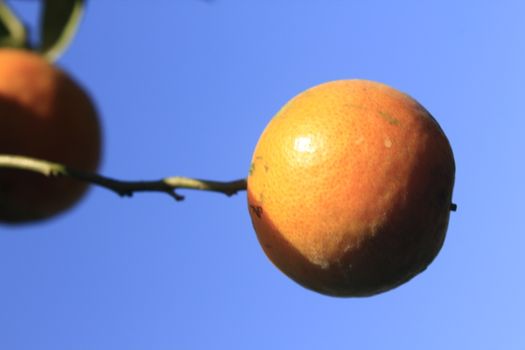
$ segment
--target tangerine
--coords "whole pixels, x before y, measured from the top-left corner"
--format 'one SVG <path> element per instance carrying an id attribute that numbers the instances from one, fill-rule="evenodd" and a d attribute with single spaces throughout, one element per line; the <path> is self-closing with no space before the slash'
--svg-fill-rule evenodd
<path id="1" fill-rule="evenodd" d="M 411 97 L 384 84 L 363 80 L 342 80 L 322 84 L 305 91 L 288 102 L 267 125 L 256 146 L 247 183 L 249 211 L 259 241 L 268 258 L 288 276 L 305 287 L 321 293 L 336 296 L 368 296 L 389 290 L 407 281 L 425 269 L 433 260 L 443 245 L 448 224 L 455 173 L 455 164 L 451 147 L 443 131 L 428 111 Z"/>
<path id="2" fill-rule="evenodd" d="M 90 98 L 81 86 L 66 73 L 52 65 L 36 54 L 27 51 L 12 49 L 0 49 L 0 153 L 22 155 L 60 163 L 80 170 L 95 171 L 100 161 L 101 147 L 101 128 L 96 110 Z M 86 189 L 86 184 L 66 178 L 47 178 L 41 175 L 13 169 L 0 169 L 0 221 L 11 223 L 24 222 L 49 218 L 70 207 L 80 199 Z"/>

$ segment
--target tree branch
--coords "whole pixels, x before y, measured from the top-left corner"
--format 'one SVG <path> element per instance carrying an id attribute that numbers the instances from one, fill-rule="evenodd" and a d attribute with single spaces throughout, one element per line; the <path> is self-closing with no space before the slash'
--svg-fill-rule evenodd
<path id="1" fill-rule="evenodd" d="M 96 174 L 73 169 L 61 164 L 23 156 L 0 154 L 0 168 L 9 168 L 29 171 L 41 174 L 50 177 L 56 177 L 65 176 L 109 189 L 121 196 L 126 196 L 130 197 L 136 192 L 162 192 L 168 194 L 179 202 L 185 198 L 175 191 L 179 189 L 189 189 L 218 192 L 230 196 L 235 194 L 240 191 L 246 190 L 246 179 L 241 179 L 228 182 L 211 181 L 177 176 L 154 181 L 128 181 L 118 180 Z"/>

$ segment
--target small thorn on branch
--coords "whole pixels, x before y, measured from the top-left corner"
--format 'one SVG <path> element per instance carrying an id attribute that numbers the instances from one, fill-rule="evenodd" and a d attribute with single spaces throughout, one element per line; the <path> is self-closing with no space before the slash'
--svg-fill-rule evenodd
<path id="1" fill-rule="evenodd" d="M 451 203 L 450 207 L 450 211 L 454 211 L 453 212 L 457 211 L 457 205 L 455 203 Z"/>
<path id="2" fill-rule="evenodd" d="M 180 195 L 174 190 L 168 190 L 167 193 L 178 202 L 181 201 L 182 201 L 186 198 L 182 195 Z"/>
<path id="3" fill-rule="evenodd" d="M 133 192 L 128 190 L 119 190 L 117 191 L 113 191 L 115 192 L 121 197 L 133 197 Z"/>

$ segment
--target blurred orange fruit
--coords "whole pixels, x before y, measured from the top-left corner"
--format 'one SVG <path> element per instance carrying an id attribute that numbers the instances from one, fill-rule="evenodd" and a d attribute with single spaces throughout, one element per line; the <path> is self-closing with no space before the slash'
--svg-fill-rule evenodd
<path id="1" fill-rule="evenodd" d="M 101 132 L 97 113 L 91 100 L 82 88 L 65 73 L 47 62 L 41 57 L 27 51 L 11 49 L 0 49 L 0 153 L 23 155 L 61 163 L 81 170 L 92 171 L 96 170 L 99 163 L 101 148 Z M 47 218 L 55 215 L 72 206 L 85 192 L 86 184 L 66 178 L 47 178 L 41 175 L 24 171 L 0 168 L 0 221 L 9 222 L 23 222 Z"/>
<path id="2" fill-rule="evenodd" d="M 368 296 L 388 290 L 405 282 L 426 268 L 436 256 L 443 244 L 448 224 L 455 171 L 453 154 L 447 138 L 436 121 L 425 108 L 409 96 L 383 84 L 362 80 L 346 80 L 326 83 L 302 92 L 285 105 L 270 122 L 261 136 L 254 151 L 248 182 L 248 199 L 251 218 L 261 246 L 273 263 L 287 275 L 305 287 L 321 293 L 337 296 Z"/>

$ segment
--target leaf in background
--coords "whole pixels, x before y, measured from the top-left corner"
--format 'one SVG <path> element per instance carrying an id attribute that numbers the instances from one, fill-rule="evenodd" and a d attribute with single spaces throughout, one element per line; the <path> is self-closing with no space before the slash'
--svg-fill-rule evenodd
<path id="1" fill-rule="evenodd" d="M 41 44 L 39 50 L 49 61 L 55 61 L 64 51 L 72 39 L 75 33 L 83 12 L 85 0 L 44 0 L 43 8 L 43 12 L 41 20 Z"/>
<path id="2" fill-rule="evenodd" d="M 26 30 L 23 24 L 4 1 L 0 0 L 0 47 L 27 47 Z"/>

